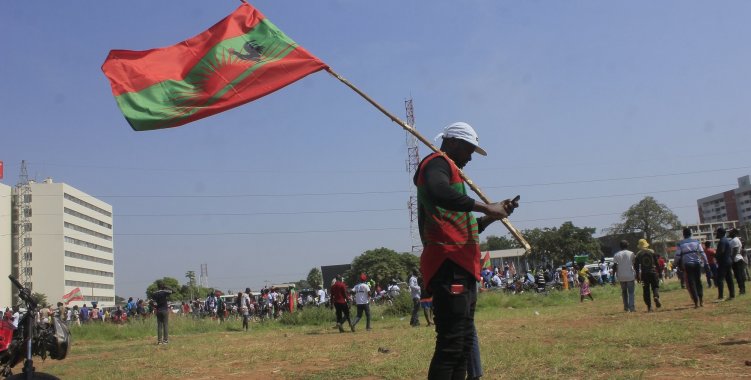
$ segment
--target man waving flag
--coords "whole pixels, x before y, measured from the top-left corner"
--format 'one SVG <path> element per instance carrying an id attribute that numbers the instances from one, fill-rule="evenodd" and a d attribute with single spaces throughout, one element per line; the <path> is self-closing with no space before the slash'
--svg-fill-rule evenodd
<path id="1" fill-rule="evenodd" d="M 101 68 L 110 81 L 113 93 L 120 109 L 133 129 L 139 131 L 176 127 L 244 104 L 266 95 L 328 66 L 289 38 L 257 10 L 244 2 L 237 10 L 201 34 L 172 46 L 144 51 L 112 50 Z"/>

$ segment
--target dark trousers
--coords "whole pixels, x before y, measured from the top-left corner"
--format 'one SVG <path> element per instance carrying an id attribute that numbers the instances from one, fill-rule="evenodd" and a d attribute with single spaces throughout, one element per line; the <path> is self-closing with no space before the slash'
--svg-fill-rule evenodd
<path id="1" fill-rule="evenodd" d="M 371 327 L 371 316 L 370 311 L 369 304 L 357 304 L 357 314 L 355 319 L 353 323 L 352 324 L 353 326 L 357 324 L 361 318 L 363 313 L 365 314 L 366 318 L 366 329 L 370 329 Z"/>
<path id="2" fill-rule="evenodd" d="M 655 300 L 656 305 L 659 301 L 659 278 L 657 273 L 653 273 L 645 272 L 647 273 L 642 273 L 641 277 L 643 288 L 643 299 L 649 310 L 652 306 L 651 301 L 652 295 Z"/>
<path id="3" fill-rule="evenodd" d="M 336 316 L 337 324 L 342 325 L 345 321 L 351 325 L 350 314 L 349 307 L 347 303 L 334 303 Z"/>
<path id="4" fill-rule="evenodd" d="M 696 306 L 703 302 L 703 287 L 701 277 L 701 266 L 698 264 L 686 264 L 684 266 L 685 278 L 688 290 L 692 300 Z"/>
<path id="5" fill-rule="evenodd" d="M 746 266 L 745 261 L 741 260 L 733 263 L 733 268 L 734 276 L 738 285 L 739 294 L 745 294 L 745 268 Z"/>
<path id="6" fill-rule="evenodd" d="M 735 298 L 735 289 L 732 276 L 732 271 L 730 265 L 718 265 L 718 272 L 716 284 L 718 289 L 718 299 L 723 299 L 723 282 L 727 284 L 730 298 Z"/>
<path id="7" fill-rule="evenodd" d="M 164 310 L 157 310 L 156 314 L 157 318 L 157 328 L 158 342 L 168 342 L 168 328 L 169 314 L 170 312 L 168 308 Z"/>
<path id="8" fill-rule="evenodd" d="M 710 264 L 710 273 L 707 274 L 707 280 L 708 286 L 710 289 L 714 281 L 714 286 L 717 286 L 717 277 L 718 273 L 717 268 L 717 264 Z"/>
<path id="9" fill-rule="evenodd" d="M 413 307 L 410 321 L 410 325 L 413 326 L 419 326 L 419 318 L 418 314 L 420 309 L 420 299 L 418 298 L 414 298 L 412 299 L 413 303 Z"/>
<path id="10" fill-rule="evenodd" d="M 468 359 L 467 368 L 467 378 L 472 379 L 479 378 L 483 376 L 483 372 L 481 362 L 479 343 L 479 340 L 477 335 L 476 328 L 473 331 L 473 344 L 472 351 Z"/>
<path id="11" fill-rule="evenodd" d="M 477 296 L 476 281 L 473 275 L 447 259 L 430 282 L 430 287 L 433 295 L 434 319 L 437 333 L 435 350 L 428 373 L 428 379 L 442 379 L 465 380 L 467 373 L 467 363 L 473 348 L 473 340 L 475 336 L 474 315 Z"/>

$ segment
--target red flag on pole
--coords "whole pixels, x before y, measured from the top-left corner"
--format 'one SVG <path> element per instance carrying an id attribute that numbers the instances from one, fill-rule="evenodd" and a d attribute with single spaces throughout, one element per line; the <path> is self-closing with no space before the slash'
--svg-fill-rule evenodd
<path id="1" fill-rule="evenodd" d="M 481 267 L 484 269 L 486 268 L 490 269 L 491 267 L 491 265 L 489 251 L 487 251 L 484 256 L 481 263 Z"/>
<path id="2" fill-rule="evenodd" d="M 237 10 L 207 30 L 194 37 L 169 47 L 141 51 L 111 50 L 101 68 L 110 81 L 113 93 L 120 109 L 133 129 L 139 131 L 175 127 L 242 105 L 282 88 L 312 73 L 329 67 L 289 38 L 262 14 L 247 3 L 243 3 Z"/>
<path id="3" fill-rule="evenodd" d="M 62 299 L 66 305 L 71 302 L 79 300 L 84 300 L 84 297 L 82 292 L 80 288 L 78 287 L 77 287 L 70 292 L 64 295 L 63 295 Z"/>

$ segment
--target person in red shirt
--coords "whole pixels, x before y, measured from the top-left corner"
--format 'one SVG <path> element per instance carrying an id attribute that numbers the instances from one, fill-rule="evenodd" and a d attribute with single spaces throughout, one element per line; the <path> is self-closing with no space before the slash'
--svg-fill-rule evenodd
<path id="1" fill-rule="evenodd" d="M 337 326 L 340 332 L 344 332 L 343 324 L 345 318 L 352 332 L 354 332 L 354 327 L 351 321 L 347 296 L 347 285 L 344 283 L 341 275 L 336 275 L 336 281 L 331 287 L 330 291 L 332 303 L 334 304 L 336 314 Z"/>
<path id="2" fill-rule="evenodd" d="M 708 288 L 712 288 L 712 283 L 714 282 L 716 287 L 717 266 L 715 258 L 716 254 L 715 249 L 711 248 L 711 244 L 710 241 L 705 241 L 704 244 L 705 248 L 704 250 L 707 256 L 708 262 L 710 269 L 710 271 L 706 273 Z"/>

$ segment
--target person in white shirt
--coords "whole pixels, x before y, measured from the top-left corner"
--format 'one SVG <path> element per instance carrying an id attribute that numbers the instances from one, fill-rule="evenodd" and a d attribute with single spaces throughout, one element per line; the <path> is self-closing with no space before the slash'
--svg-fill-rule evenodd
<path id="1" fill-rule="evenodd" d="M 420 309 L 420 299 L 421 289 L 418 283 L 417 272 L 413 271 L 409 279 L 409 285 L 411 296 L 413 303 L 413 308 L 411 317 L 410 321 L 410 325 L 413 327 L 419 326 L 419 320 L 418 313 Z"/>
<path id="2" fill-rule="evenodd" d="M 15 305 L 14 307 L 13 305 L 13 312 L 11 324 L 12 324 L 14 329 L 17 329 L 19 324 L 20 318 L 19 306 Z"/>
<path id="3" fill-rule="evenodd" d="M 501 287 L 503 282 L 502 281 L 497 272 L 491 279 L 492 284 L 497 287 Z"/>
<path id="4" fill-rule="evenodd" d="M 367 283 L 367 276 L 363 273 L 360 277 L 361 282 L 356 285 L 352 290 L 357 308 L 357 314 L 355 319 L 352 324 L 353 332 L 356 325 L 362 317 L 364 311 L 366 318 L 366 330 L 371 331 L 371 317 L 369 305 L 370 301 L 369 292 L 370 294 L 370 288 Z"/>
<path id="5" fill-rule="evenodd" d="M 620 244 L 621 251 L 616 252 L 613 259 L 616 276 L 621 286 L 624 311 L 629 312 L 635 312 L 634 298 L 635 278 L 635 272 L 633 267 L 634 253 L 627 249 L 629 245 L 628 241 L 622 240 Z"/>
<path id="6" fill-rule="evenodd" d="M 732 267 L 737 284 L 738 284 L 739 294 L 745 294 L 745 278 L 746 260 L 743 254 L 743 246 L 738 235 L 738 231 L 736 228 L 732 228 L 729 233 L 730 242 L 729 243 L 731 256 L 733 261 Z"/>
<path id="7" fill-rule="evenodd" d="M 243 317 L 242 322 L 242 328 L 246 331 L 250 330 L 249 329 L 250 310 L 251 302 L 250 298 L 251 290 L 250 288 L 246 288 L 244 293 L 240 294 L 241 298 L 240 299 L 240 309 Z"/>
<path id="8" fill-rule="evenodd" d="M 318 306 L 325 305 L 327 301 L 326 292 L 320 286 L 317 292 L 317 296 L 318 300 L 317 304 Z"/>

